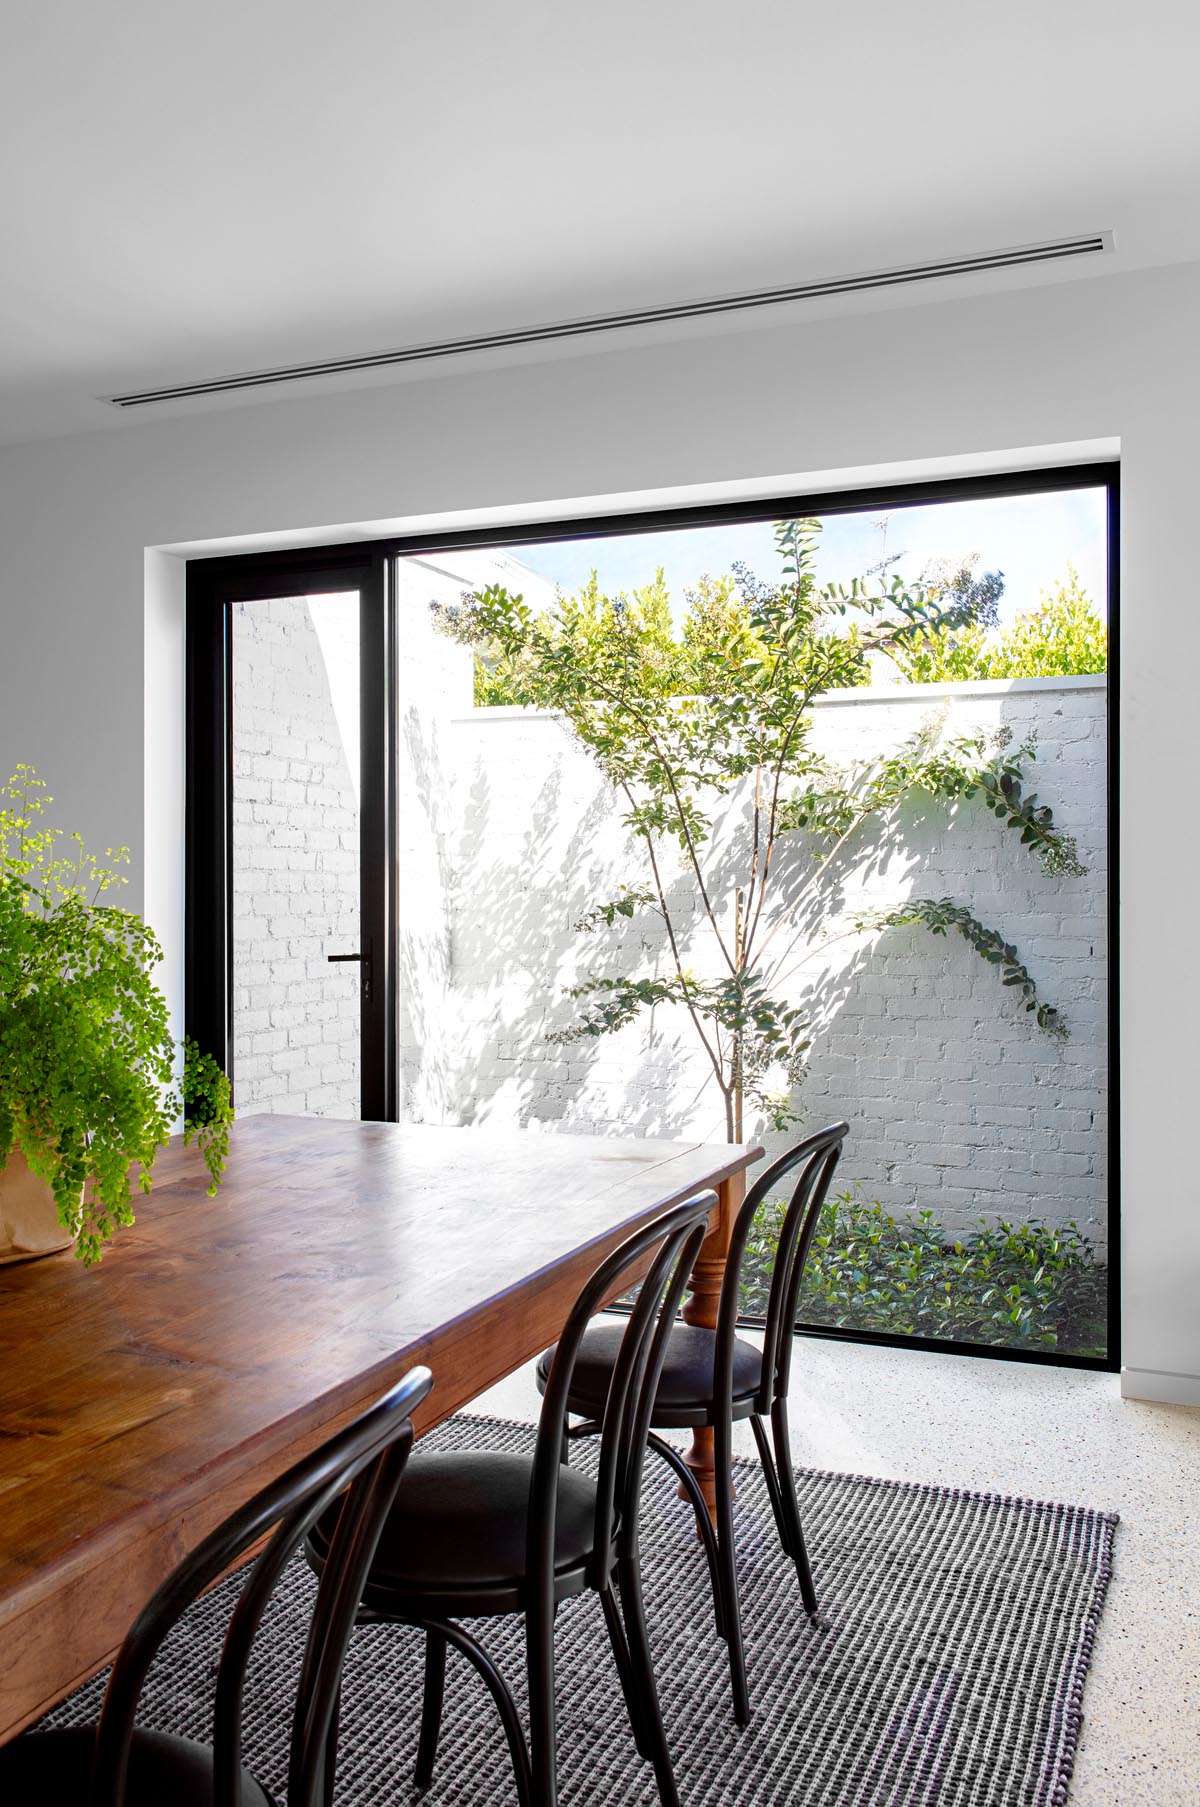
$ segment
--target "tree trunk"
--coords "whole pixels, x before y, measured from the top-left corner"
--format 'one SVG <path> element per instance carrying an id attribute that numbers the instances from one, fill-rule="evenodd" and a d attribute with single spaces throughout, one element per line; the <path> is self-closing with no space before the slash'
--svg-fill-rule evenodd
<path id="1" fill-rule="evenodd" d="M 743 1042 L 740 1034 L 733 1041 L 731 1075 L 733 1096 L 728 1138 L 732 1142 L 741 1142 L 743 1135 L 744 1103 L 743 1076 Z M 735 889 L 734 957 L 738 975 L 743 976 L 746 925 L 743 887 Z"/>

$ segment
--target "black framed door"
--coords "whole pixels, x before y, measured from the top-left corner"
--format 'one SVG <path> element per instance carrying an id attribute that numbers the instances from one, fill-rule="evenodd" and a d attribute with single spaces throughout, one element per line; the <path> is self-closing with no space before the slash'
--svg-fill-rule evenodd
<path id="1" fill-rule="evenodd" d="M 186 1030 L 231 1075 L 238 1112 L 277 1111 L 394 1120 L 396 1115 L 394 846 L 395 842 L 393 631 L 389 560 L 378 546 L 194 562 L 189 568 L 187 594 Z"/>

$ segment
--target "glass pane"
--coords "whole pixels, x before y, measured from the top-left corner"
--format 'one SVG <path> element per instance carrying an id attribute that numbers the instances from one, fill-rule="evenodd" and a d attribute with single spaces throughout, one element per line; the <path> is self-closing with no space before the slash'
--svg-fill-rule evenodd
<path id="1" fill-rule="evenodd" d="M 851 1130 L 808 1274 L 801 1321 L 879 1333 L 1103 1357 L 1107 1290 L 1107 494 L 1095 487 L 827 517 L 781 546 L 773 522 L 656 531 L 401 560 L 401 846 L 402 1060 L 406 1114 L 437 1121 L 488 1121 L 603 1134 L 758 1139 L 774 1154 L 803 1134 L 845 1117 Z M 748 1266 L 745 1310 L 762 1313 L 776 1225 L 765 1212 Z"/>
<path id="2" fill-rule="evenodd" d="M 328 956 L 359 952 L 359 613 L 357 592 L 239 603 L 233 606 L 233 1034 L 236 1107 L 240 1115 L 270 1112 L 355 1118 L 360 1110 L 360 965 L 331 962 Z"/>

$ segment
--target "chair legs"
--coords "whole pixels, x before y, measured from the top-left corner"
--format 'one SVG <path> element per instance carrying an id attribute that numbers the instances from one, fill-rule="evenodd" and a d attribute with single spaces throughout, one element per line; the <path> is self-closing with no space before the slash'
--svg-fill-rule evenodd
<path id="1" fill-rule="evenodd" d="M 785 1399 L 779 1399 L 772 1406 L 772 1427 L 784 1514 L 789 1526 L 788 1548 L 795 1565 L 805 1608 L 811 1621 L 815 1623 L 818 1616 L 818 1603 L 804 1540 L 796 1493 Z"/>
<path id="2" fill-rule="evenodd" d="M 814 1625 L 818 1623 L 819 1607 L 804 1540 L 796 1494 L 785 1399 L 774 1401 L 771 1414 L 772 1451 L 762 1420 L 755 1414 L 751 1421 L 782 1547 L 795 1566 L 806 1613 Z"/>
<path id="3" fill-rule="evenodd" d="M 414 1786 L 419 1790 L 427 1790 L 432 1781 L 444 1701 L 445 1673 L 447 1645 L 444 1637 L 431 1629 L 426 1629 L 424 1685 L 420 1736 L 414 1776 Z"/>
<path id="4" fill-rule="evenodd" d="M 709 1569 L 717 1633 L 728 1644 L 735 1720 L 740 1727 L 749 1723 L 750 1709 L 740 1619 L 732 1513 L 732 1454 L 731 1433 L 727 1433 L 722 1447 L 720 1438 L 714 1438 L 717 1451 L 716 1481 L 719 1500 L 724 1500 L 724 1512 L 718 1511 L 718 1530 L 714 1529 L 700 1485 L 678 1449 L 651 1431 L 646 1441 L 678 1478 L 692 1506 Z M 636 1710 L 630 1705 L 631 1719 Z M 653 1760 L 651 1752 L 642 1752 Z"/>
<path id="5" fill-rule="evenodd" d="M 717 1496 L 717 1527 L 715 1535 L 698 1483 L 677 1448 L 652 1432 L 647 1442 L 679 1478 L 692 1504 L 710 1568 L 717 1630 L 728 1646 L 735 1719 L 740 1727 L 749 1723 L 750 1709 L 740 1615 L 732 1502 L 732 1425 L 714 1425 L 714 1478 Z M 805 1543 L 797 1500 L 785 1400 L 779 1399 L 771 1410 L 771 1438 L 757 1413 L 750 1418 L 781 1546 L 795 1566 L 805 1612 L 814 1626 L 819 1622 L 819 1607 Z"/>
<path id="6" fill-rule="evenodd" d="M 706 1502 L 695 1477 L 678 1450 L 652 1432 L 648 1439 L 650 1447 L 669 1465 L 684 1487 L 694 1511 L 698 1532 L 704 1545 L 710 1571 L 717 1632 L 728 1645 L 735 1720 L 740 1727 L 749 1723 L 750 1711 L 741 1629 L 736 1567 L 736 1552 L 732 1519 L 732 1455 L 730 1438 L 725 1440 L 723 1458 L 718 1452 L 715 1476 L 719 1502 L 724 1500 L 724 1510 L 718 1509 L 718 1530 L 713 1529 Z"/>
<path id="7" fill-rule="evenodd" d="M 447 1646 L 452 1645 L 471 1662 L 487 1686 L 500 1717 L 512 1761 L 519 1807 L 555 1807 L 558 1799 L 555 1725 L 553 1612 L 543 1625 L 536 1610 L 531 1610 L 526 1621 L 530 1700 L 530 1741 L 527 1746 L 513 1694 L 484 1648 L 459 1625 L 450 1621 L 421 1621 L 418 1628 L 425 1630 L 425 1683 L 414 1785 L 421 1792 L 432 1784 L 444 1699 Z M 638 1752 L 654 1768 L 663 1807 L 680 1807 L 671 1761 L 662 1724 L 636 1563 L 625 1558 L 618 1565 L 616 1592 L 611 1586 L 601 1590 L 601 1601 Z M 363 1622 L 379 1622 L 374 1615 L 364 1615 Z"/>
<path id="8" fill-rule="evenodd" d="M 723 1640 L 726 1636 L 723 1609 L 722 1571 L 716 1535 L 700 1485 L 678 1449 L 652 1431 L 648 1436 L 648 1445 L 672 1470 L 689 1498 L 695 1517 L 698 1534 L 703 1544 L 710 1574 L 717 1633 Z"/>
<path id="9" fill-rule="evenodd" d="M 426 1635 L 425 1697 L 414 1785 L 423 1790 L 431 1784 L 443 1700 L 446 1645 L 452 1645 L 471 1662 L 487 1686 L 500 1716 L 512 1762 L 519 1807 L 535 1807 L 529 1755 L 517 1708 L 506 1682 L 482 1646 L 458 1625 L 448 1621 L 421 1622 Z M 554 1794 L 537 1801 L 537 1807 L 554 1807 Z"/>
<path id="10" fill-rule="evenodd" d="M 727 1419 L 714 1425 L 714 1480 L 717 1502 L 717 1541 L 721 1571 L 723 1614 L 729 1657 L 735 1721 L 740 1727 L 749 1724 L 750 1709 L 740 1617 L 736 1547 L 733 1518 L 732 1425 Z"/>
<path id="11" fill-rule="evenodd" d="M 643 1701 L 639 1693 L 633 1672 L 628 1642 L 620 1612 L 616 1590 L 610 1585 L 600 1590 L 599 1596 L 638 1754 L 648 1761 L 653 1761 L 652 1739 L 647 1733 Z"/>
<path id="12" fill-rule="evenodd" d="M 637 1563 L 625 1557 L 617 1563 L 617 1590 L 609 1584 L 598 1591 L 637 1750 L 654 1768 L 663 1807 L 680 1807 L 660 1712 L 652 1661 L 647 1636 Z M 530 1720 L 534 1807 L 555 1807 L 557 1797 L 553 1641 L 553 1618 L 540 1621 L 535 1611 L 528 1612 L 526 1621 L 530 1695 Z"/>
<path id="13" fill-rule="evenodd" d="M 618 1564 L 617 1581 L 624 1621 L 632 1686 L 640 1703 L 642 1724 L 638 1747 L 654 1767 L 662 1807 L 679 1807 L 679 1799 L 662 1721 L 647 1631 L 638 1565 L 634 1559 L 622 1558 Z"/>
<path id="14" fill-rule="evenodd" d="M 647 1633 L 638 1571 L 634 1564 L 619 1569 L 616 1589 L 609 1587 L 601 1591 L 601 1600 L 639 1754 L 653 1765 L 663 1807 L 677 1807 L 678 1799 L 673 1768 L 663 1726 Z M 617 1602 L 619 1594 L 624 1612 L 624 1623 Z"/>
<path id="15" fill-rule="evenodd" d="M 332 1807 L 334 1799 L 340 1711 L 340 1687 L 335 1697 L 329 1729 L 327 1734 L 324 1756 L 323 1802 L 325 1807 Z"/>
<path id="16" fill-rule="evenodd" d="M 531 1600 L 525 1610 L 526 1647 L 529 1697 L 529 1745 L 532 1779 L 532 1800 L 535 1807 L 557 1807 L 557 1745 L 554 1640 L 556 1609 L 551 1602 Z"/>

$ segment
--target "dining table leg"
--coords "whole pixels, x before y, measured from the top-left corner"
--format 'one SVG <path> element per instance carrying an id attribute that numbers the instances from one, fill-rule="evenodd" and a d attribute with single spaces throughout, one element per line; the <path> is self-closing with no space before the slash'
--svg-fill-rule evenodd
<path id="1" fill-rule="evenodd" d="M 716 1183 L 718 1202 L 716 1218 L 703 1245 L 694 1268 L 682 1314 L 685 1322 L 711 1330 L 716 1329 L 727 1258 L 737 1215 L 745 1194 L 745 1174 L 740 1171 Z M 691 1446 L 683 1458 L 698 1480 L 714 1524 L 716 1520 L 716 1498 L 713 1431 L 711 1427 L 699 1427 L 693 1430 Z M 688 1496 L 681 1482 L 678 1495 L 685 1500 Z"/>

